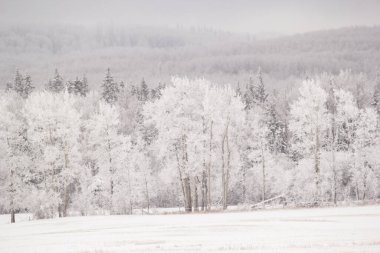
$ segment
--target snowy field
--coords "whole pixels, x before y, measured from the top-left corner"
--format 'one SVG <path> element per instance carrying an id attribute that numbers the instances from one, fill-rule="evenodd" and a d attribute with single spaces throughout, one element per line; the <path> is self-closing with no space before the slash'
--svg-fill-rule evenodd
<path id="1" fill-rule="evenodd" d="M 359 207 L 259 211 L 238 213 L 192 214 L 181 215 L 109 216 L 75 217 L 48 220 L 28 221 L 27 217 L 18 217 L 20 222 L 15 224 L 5 224 L 10 216 L 0 216 L 0 253 L 7 253 L 15 252 L 20 253 L 62 253 L 86 253 L 141 252 L 346 252 L 380 252 L 380 206 Z"/>

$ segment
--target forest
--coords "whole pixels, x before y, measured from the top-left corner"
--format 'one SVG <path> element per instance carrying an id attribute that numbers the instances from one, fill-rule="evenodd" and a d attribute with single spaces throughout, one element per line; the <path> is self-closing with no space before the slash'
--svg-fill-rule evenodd
<path id="1" fill-rule="evenodd" d="M 57 68 L 45 85 L 35 86 L 30 75 L 17 70 L 12 81 L 0 92 L 0 213 L 11 213 L 12 223 L 17 213 L 30 212 L 38 219 L 76 215 L 150 213 L 161 207 L 180 207 L 187 212 L 223 210 L 232 205 L 248 206 L 276 197 L 276 202 L 285 206 L 317 206 L 379 199 L 380 193 L 380 161 L 377 154 L 380 149 L 380 77 L 350 70 L 342 70 L 336 74 L 325 72 L 297 79 L 292 89 L 268 90 L 263 73 L 265 69 L 258 68 L 248 79 L 238 85 L 224 85 L 202 78 L 172 77 L 170 82 L 152 85 L 143 80 L 136 84 L 113 78 L 112 69 L 107 69 L 98 88 L 89 87 L 86 76 L 70 80 L 63 77 Z"/>

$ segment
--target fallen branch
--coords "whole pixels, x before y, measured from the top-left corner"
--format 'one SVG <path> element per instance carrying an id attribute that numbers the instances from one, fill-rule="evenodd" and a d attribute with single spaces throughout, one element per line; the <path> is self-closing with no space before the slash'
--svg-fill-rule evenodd
<path id="1" fill-rule="evenodd" d="M 277 199 L 284 198 L 285 200 L 285 197 L 282 193 L 281 195 L 271 198 L 255 204 L 251 206 L 251 208 L 255 208 L 256 207 L 272 201 Z"/>

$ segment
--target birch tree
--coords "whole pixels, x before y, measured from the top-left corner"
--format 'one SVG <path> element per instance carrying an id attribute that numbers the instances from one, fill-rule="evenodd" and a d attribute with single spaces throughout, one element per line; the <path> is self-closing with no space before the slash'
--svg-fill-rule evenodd
<path id="1" fill-rule="evenodd" d="M 321 185 L 320 187 L 321 180 L 320 176 L 321 166 L 321 149 L 327 129 L 328 115 L 326 105 L 327 93 L 322 89 L 318 80 L 309 79 L 303 82 L 299 90 L 300 95 L 296 101 L 291 105 L 290 114 L 291 119 L 289 125 L 293 135 L 293 148 L 295 152 L 303 157 L 307 157 L 312 156 L 314 165 L 314 175 L 315 191 L 314 198 L 317 205 L 320 201 L 321 195 Z"/>

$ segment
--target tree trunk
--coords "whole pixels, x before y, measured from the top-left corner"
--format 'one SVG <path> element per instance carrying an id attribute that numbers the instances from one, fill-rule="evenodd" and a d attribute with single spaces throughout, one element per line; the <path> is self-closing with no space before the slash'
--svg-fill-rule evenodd
<path id="1" fill-rule="evenodd" d="M 264 148 L 262 140 L 261 142 L 261 147 L 262 163 L 262 201 L 265 201 L 266 195 L 266 172 L 265 161 Z"/>
<path id="2" fill-rule="evenodd" d="M 196 176 L 194 179 L 194 212 L 198 212 L 199 210 L 198 195 L 198 190 L 197 186 L 198 182 L 198 178 Z"/>
<path id="3" fill-rule="evenodd" d="M 321 200 L 320 178 L 320 139 L 319 135 L 320 131 L 319 126 L 316 127 L 315 146 L 314 158 L 315 176 L 316 195 L 316 199 L 315 201 L 317 205 L 319 205 Z"/>
<path id="4" fill-rule="evenodd" d="M 114 172 L 113 165 L 112 167 L 113 162 L 111 154 L 112 146 L 111 148 L 111 143 L 109 139 L 107 139 L 108 150 L 109 160 L 109 164 L 110 182 L 110 212 L 112 215 L 113 211 L 113 200 L 114 186 L 113 177 L 115 170 Z"/>
<path id="5" fill-rule="evenodd" d="M 210 211 L 211 209 L 211 175 L 212 157 L 212 148 L 213 130 L 213 121 L 211 121 L 210 128 L 210 132 L 209 149 L 209 161 L 207 175 L 208 184 L 207 187 L 207 195 L 208 193 L 207 200 L 207 210 Z"/>
<path id="6" fill-rule="evenodd" d="M 367 173 L 365 170 L 363 177 L 363 196 L 362 200 L 365 200 L 366 196 L 367 185 L 366 181 L 367 177 Z"/>
<path id="7" fill-rule="evenodd" d="M 148 181 L 145 169 L 144 170 L 144 177 L 145 189 L 146 193 L 147 207 L 148 214 L 149 214 L 150 208 L 150 196 L 148 184 Z"/>
<path id="8" fill-rule="evenodd" d="M 228 131 L 229 125 L 229 121 L 228 119 L 227 132 L 226 139 L 227 157 L 226 175 L 225 195 L 225 208 L 223 209 L 227 209 L 228 201 L 228 192 L 229 186 L 230 168 L 230 160 L 231 152 L 229 144 L 229 138 Z"/>
<path id="9" fill-rule="evenodd" d="M 229 176 L 230 158 L 229 139 L 228 137 L 229 119 L 228 119 L 225 132 L 223 136 L 222 143 L 222 184 L 223 194 L 222 198 L 223 202 L 223 210 L 227 210 L 228 196 L 228 190 Z"/>
<path id="10" fill-rule="evenodd" d="M 334 91 L 332 88 L 332 103 L 331 107 L 332 111 L 331 116 L 331 148 L 332 162 L 333 182 L 333 202 L 335 206 L 337 203 L 337 179 L 336 162 L 336 158 L 335 154 L 336 150 L 336 138 L 337 140 L 336 131 L 336 101 Z"/>
<path id="11" fill-rule="evenodd" d="M 67 211 L 69 203 L 68 188 L 67 186 L 64 191 L 63 205 L 62 208 L 63 206 L 62 211 L 62 215 L 63 217 L 67 217 Z"/>
<path id="12" fill-rule="evenodd" d="M 14 186 L 14 171 L 12 168 L 10 171 L 11 176 L 10 177 L 10 182 L 11 180 L 9 187 L 10 200 L 11 216 L 11 223 L 15 223 L 15 209 L 14 202 L 16 190 Z"/>
<path id="13" fill-rule="evenodd" d="M 185 191 L 184 182 L 182 174 L 182 170 L 179 158 L 179 156 L 178 151 L 179 153 L 178 147 L 175 148 L 176 152 L 177 165 L 179 177 L 182 193 L 183 193 L 184 201 L 186 200 L 186 196 Z"/>
<path id="14" fill-rule="evenodd" d="M 192 210 L 192 203 L 191 192 L 190 181 L 189 177 L 185 177 L 187 178 L 184 178 L 185 197 L 185 211 L 187 212 L 191 212 Z"/>
<path id="15" fill-rule="evenodd" d="M 13 208 L 11 210 L 11 223 L 15 223 L 15 212 Z"/>
<path id="16" fill-rule="evenodd" d="M 222 142 L 222 192 L 223 210 L 226 209 L 227 205 L 226 206 L 226 201 L 225 188 L 226 184 L 225 169 L 225 137 L 224 135 Z"/>
<path id="17" fill-rule="evenodd" d="M 131 178 L 130 173 L 130 169 L 127 165 L 127 171 L 128 183 L 129 199 L 129 214 L 133 214 L 133 209 L 132 192 Z"/>
<path id="18" fill-rule="evenodd" d="M 333 180 L 333 200 L 335 206 L 337 203 L 337 175 L 336 166 L 335 149 L 335 144 L 333 144 L 332 147 L 332 162 Z"/>
<path id="19" fill-rule="evenodd" d="M 246 171 L 247 169 L 245 165 L 243 165 L 243 173 L 242 178 L 243 176 L 242 189 L 242 199 L 243 203 L 247 203 L 246 196 L 246 173 L 247 173 Z"/>
<path id="20" fill-rule="evenodd" d="M 202 203 L 201 210 L 204 211 L 206 210 L 207 206 L 207 178 L 206 171 L 203 171 L 202 176 L 202 185 L 201 183 L 202 191 Z"/>

